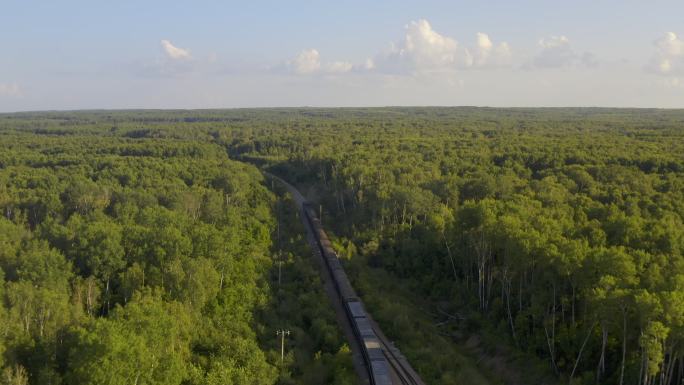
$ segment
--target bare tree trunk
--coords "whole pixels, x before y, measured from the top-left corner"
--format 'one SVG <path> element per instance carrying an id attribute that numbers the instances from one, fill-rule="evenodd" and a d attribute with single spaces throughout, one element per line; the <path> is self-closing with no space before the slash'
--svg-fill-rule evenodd
<path id="1" fill-rule="evenodd" d="M 519 296 L 518 300 L 519 306 L 519 312 L 522 312 L 522 285 L 524 277 L 526 273 L 524 272 L 523 271 L 523 276 L 519 277 Z"/>
<path id="2" fill-rule="evenodd" d="M 454 279 L 457 280 L 457 272 L 455 268 L 455 265 L 452 253 L 446 238 L 444 232 L 442 232 L 442 236 L 451 264 L 453 273 L 454 275 Z"/>
<path id="3" fill-rule="evenodd" d="M 506 302 L 509 321 L 513 338 L 516 345 L 519 345 L 514 324 L 512 317 L 511 307 L 510 306 L 511 284 L 510 279 L 508 279 L 508 282 L 506 286 L 507 290 L 506 295 Z"/>
<path id="4" fill-rule="evenodd" d="M 107 276 L 106 283 L 106 287 L 105 296 L 107 303 L 107 311 L 109 314 L 110 306 L 110 295 L 109 291 L 110 287 L 110 280 L 109 276 Z"/>
<path id="5" fill-rule="evenodd" d="M 592 329 L 595 327 L 596 323 L 595 321 L 590 327 L 584 340 L 577 357 L 571 373 L 569 379 L 569 383 L 571 383 L 581 358 L 581 356 L 586 345 L 591 335 Z"/>
<path id="6" fill-rule="evenodd" d="M 648 375 L 647 360 L 647 356 L 645 351 L 643 347 L 641 349 L 641 361 L 639 379 L 639 384 L 642 384 L 647 385 L 648 383 Z M 640 333 L 643 337 L 643 329 Z"/>
<path id="7" fill-rule="evenodd" d="M 601 326 L 602 332 L 602 338 L 601 353 L 599 361 L 596 372 L 596 383 L 600 385 L 600 379 L 605 371 L 605 353 L 608 336 L 608 332 L 604 324 L 602 322 Z"/>
<path id="8" fill-rule="evenodd" d="M 572 290 L 571 311 L 571 317 L 572 323 L 574 326 L 575 322 L 575 286 L 571 284 Z"/>
<path id="9" fill-rule="evenodd" d="M 625 360 L 626 362 L 626 349 L 627 327 L 627 319 L 626 308 L 622 308 L 623 318 L 623 331 L 622 335 L 623 339 L 622 344 L 622 358 L 621 363 L 620 376 L 619 385 L 624 385 Z"/>
<path id="10" fill-rule="evenodd" d="M 551 360 L 552 367 L 555 373 L 558 374 L 558 369 L 555 360 L 555 356 L 550 337 L 548 333 L 548 329 L 547 329 L 546 325 L 543 325 L 546 337 L 548 347 Z"/>
<path id="11" fill-rule="evenodd" d="M 556 315 L 556 290 L 555 281 L 553 284 L 553 298 L 552 319 L 552 342 L 551 340 L 554 356 L 555 358 L 555 337 Z"/>
<path id="12" fill-rule="evenodd" d="M 670 385 L 673 372 L 677 359 L 677 354 L 674 350 L 676 343 L 674 343 L 668 347 L 667 346 L 665 359 L 662 364 L 662 368 L 660 378 L 660 385 Z"/>
<path id="13" fill-rule="evenodd" d="M 478 294 L 481 311 L 485 311 L 487 307 L 488 286 L 487 285 L 489 278 L 487 275 L 487 270 L 489 259 L 489 251 L 486 243 L 484 231 L 480 232 L 479 240 L 475 242 L 475 249 L 478 259 L 477 263 L 478 277 Z"/>
<path id="14" fill-rule="evenodd" d="M 677 366 L 677 362 L 679 359 L 678 353 L 674 351 L 673 355 L 673 357 L 670 361 L 670 364 L 668 370 L 665 382 L 666 385 L 670 385 L 672 382 L 675 367 Z"/>

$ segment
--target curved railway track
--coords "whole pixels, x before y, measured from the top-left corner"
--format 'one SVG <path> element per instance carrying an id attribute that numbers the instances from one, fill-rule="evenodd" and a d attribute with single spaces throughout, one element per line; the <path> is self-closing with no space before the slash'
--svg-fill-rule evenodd
<path id="1" fill-rule="evenodd" d="M 327 290 L 338 315 L 338 321 L 348 338 L 355 360 L 354 364 L 363 383 L 374 385 L 425 385 L 421 379 L 398 349 L 390 342 L 365 308 L 362 301 L 358 298 L 314 211 L 303 196 L 296 188 L 280 178 L 268 173 L 264 174 L 282 183 L 292 195 L 295 202 L 299 208 L 305 228 L 315 256 L 321 260 L 325 281 L 331 281 L 334 290 Z"/>

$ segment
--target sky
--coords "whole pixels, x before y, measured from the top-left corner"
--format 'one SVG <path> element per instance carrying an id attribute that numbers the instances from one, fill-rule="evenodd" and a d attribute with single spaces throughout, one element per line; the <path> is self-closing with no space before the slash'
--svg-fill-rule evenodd
<path id="1" fill-rule="evenodd" d="M 392 0 L 285 1 L 31 0 L 0 0 L 0 111 L 147 108 L 222 108 L 299 106 L 475 105 L 480 106 L 586 106 L 684 108 L 684 0 L 574 0 L 414 1 Z"/>

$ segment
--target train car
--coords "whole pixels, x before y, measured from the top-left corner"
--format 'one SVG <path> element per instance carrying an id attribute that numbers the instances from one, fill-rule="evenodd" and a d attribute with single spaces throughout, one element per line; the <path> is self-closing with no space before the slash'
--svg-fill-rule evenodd
<path id="1" fill-rule="evenodd" d="M 322 228 L 317 231 L 317 235 L 319 236 L 319 241 L 322 248 L 326 249 L 327 252 L 335 254 L 334 253 L 334 251 L 332 247 L 332 243 L 327 236 L 327 235 L 323 230 Z"/>
<path id="2" fill-rule="evenodd" d="M 340 262 L 337 258 L 333 259 L 330 259 L 326 260 L 326 264 L 327 263 L 330 270 L 332 272 L 339 269 L 342 269 L 342 266 Z"/>
<path id="3" fill-rule="evenodd" d="M 362 346 L 364 357 L 368 367 L 371 384 L 376 385 L 391 385 L 392 381 L 390 376 L 389 365 L 382 348 L 380 341 L 374 331 L 361 302 L 358 299 L 354 300 L 350 300 L 346 302 L 346 307 L 348 314 L 354 326 L 354 331 L 358 339 L 363 342 Z"/>
<path id="4" fill-rule="evenodd" d="M 356 337 L 360 343 L 369 373 L 371 385 L 392 385 L 389 364 L 385 356 L 380 342 L 375 333 L 363 307 L 357 296 L 334 250 L 330 241 L 322 227 L 314 209 L 309 202 L 304 202 L 303 207 L 304 215 L 314 234 L 317 245 L 332 277 L 334 285 L 345 307 L 345 311 L 352 324 Z"/>
<path id="5" fill-rule="evenodd" d="M 338 256 L 337 255 L 332 248 L 332 247 L 328 242 L 328 245 L 323 247 L 322 249 L 322 253 L 326 261 L 326 263 L 330 264 L 335 262 L 339 260 Z"/>
<path id="6" fill-rule="evenodd" d="M 389 364 L 383 352 L 381 344 L 379 340 L 373 332 L 373 336 L 367 336 L 362 338 L 364 352 L 371 380 L 371 384 L 376 385 L 391 385 L 392 383 L 389 371 Z"/>
<path id="7" fill-rule="evenodd" d="M 351 318 L 366 318 L 366 312 L 364 308 L 362 303 L 357 299 L 353 300 L 350 300 L 345 302 L 349 313 Z"/>
<path id="8" fill-rule="evenodd" d="M 310 223 L 313 223 L 314 231 L 317 238 L 317 242 L 319 246 L 330 273 L 332 275 L 335 286 L 342 299 L 356 298 L 356 294 L 351 285 L 342 267 L 336 254 L 333 249 L 330 241 L 320 225 L 320 223 L 315 216 L 315 212 L 309 203 L 305 203 L 305 212 Z"/>
<path id="9" fill-rule="evenodd" d="M 370 323 L 367 318 L 363 317 L 365 318 L 357 318 L 356 321 L 356 326 L 361 337 L 366 337 L 370 336 L 375 335 L 375 333 Z"/>
<path id="10" fill-rule="evenodd" d="M 329 239 L 323 229 L 320 225 L 316 219 L 314 222 L 317 226 L 316 227 L 316 232 L 319 237 L 320 242 L 324 247 L 329 245 L 330 247 L 331 243 Z"/>
<path id="11" fill-rule="evenodd" d="M 372 373 L 371 376 L 373 385 L 392 385 L 393 383 L 390 374 L 390 370 L 388 362 L 383 355 L 383 358 L 379 360 L 372 360 L 370 364 Z"/>
<path id="12" fill-rule="evenodd" d="M 309 223 L 312 228 L 315 228 L 313 221 L 314 217 L 316 219 L 315 212 L 309 202 L 304 202 L 302 206 L 302 211 L 303 211 L 308 223 Z"/>
<path id="13" fill-rule="evenodd" d="M 363 340 L 367 351 L 366 354 L 370 372 L 371 382 L 374 385 L 391 385 L 392 381 L 390 375 L 390 370 L 389 363 L 382 349 L 379 339 L 375 337 L 372 338 L 368 337 Z"/>
<path id="14" fill-rule="evenodd" d="M 328 240 L 324 240 L 326 241 L 321 242 L 323 249 L 325 257 L 329 260 L 336 259 L 338 259 L 337 255 L 334 250 L 332 246 L 332 243 Z"/>
<path id="15" fill-rule="evenodd" d="M 307 221 L 309 224 L 313 233 L 314 233 L 316 243 L 320 249 L 322 255 L 327 263 L 330 258 L 330 251 L 332 250 L 332 246 L 327 236 L 322 228 L 314 210 L 309 202 L 305 202 L 303 205 L 303 211 Z"/>
<path id="16" fill-rule="evenodd" d="M 342 268 L 331 271 L 338 289 L 338 291 L 343 301 L 354 300 L 358 301 L 356 293 L 348 279 L 346 274 Z"/>

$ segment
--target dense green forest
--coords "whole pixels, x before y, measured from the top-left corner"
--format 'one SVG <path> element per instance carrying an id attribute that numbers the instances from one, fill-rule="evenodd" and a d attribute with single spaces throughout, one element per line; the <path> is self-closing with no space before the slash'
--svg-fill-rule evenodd
<path id="1" fill-rule="evenodd" d="M 509 382 L 674 385 L 684 378 L 684 110 L 425 108 L 380 108 L 376 109 L 288 109 L 181 111 L 102 111 L 0 114 L 0 261 L 1 273 L 0 342 L 4 383 L 118 383 L 348 383 L 353 381 L 348 354 L 309 259 L 295 213 L 287 199 L 260 176 L 255 164 L 292 182 L 322 207 L 323 218 L 359 292 L 384 329 L 428 383 L 473 383 L 471 336 L 478 335 L 484 350 L 504 351 L 524 373 L 500 372 Z M 275 330 L 284 327 L 295 330 L 285 363 L 281 364 Z M 286 254 L 284 277 L 300 276 L 277 286 L 273 257 Z"/>
<path id="2" fill-rule="evenodd" d="M 259 162 L 300 185 L 313 187 L 338 233 L 338 249 L 354 263 L 385 270 L 430 301 L 463 318 L 461 332 L 482 332 L 505 339 L 515 350 L 538 358 L 558 379 L 572 383 L 657 384 L 681 383 L 684 369 L 684 111 L 585 109 L 524 109 L 427 108 L 419 109 L 333 110 L 302 111 L 279 124 L 245 130 L 242 126 L 221 133 L 221 139 L 229 143 L 233 156 Z M 410 344 L 417 328 L 399 310 L 385 328 Z M 424 374 L 436 368 L 417 362 Z M 527 370 L 533 371 L 535 360 L 528 360 Z"/>
<path id="3" fill-rule="evenodd" d="M 182 129 L 176 137 L 149 136 L 134 114 L 121 115 L 122 129 L 99 114 L 72 113 L 0 116 L 0 384 L 266 384 L 355 383 L 349 354 L 327 302 L 311 264 L 294 206 L 284 195 L 271 192 L 259 171 L 253 166 L 229 160 L 226 151 L 203 132 Z M 282 327 L 292 330 L 284 362 L 280 363 L 280 344 L 274 332 Z M 282 255 L 284 276 L 280 287 L 272 272 L 276 256 Z"/>

